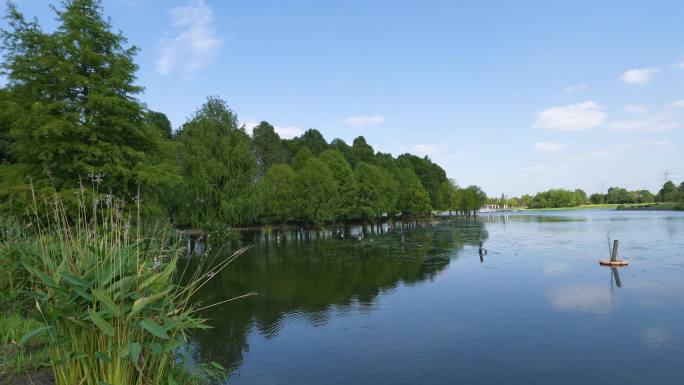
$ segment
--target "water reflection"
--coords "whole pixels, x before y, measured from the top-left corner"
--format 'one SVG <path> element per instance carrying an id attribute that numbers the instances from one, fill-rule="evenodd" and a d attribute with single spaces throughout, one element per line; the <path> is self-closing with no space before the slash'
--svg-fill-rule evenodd
<path id="1" fill-rule="evenodd" d="M 373 310 L 377 296 L 391 291 L 400 285 L 411 286 L 435 278 L 467 246 L 477 247 L 488 237 L 483 222 L 456 219 L 428 225 L 410 226 L 399 224 L 395 226 L 367 226 L 319 232 L 298 230 L 282 234 L 247 233 L 244 240 L 231 246 L 254 244 L 253 248 L 203 288 L 200 297 L 204 303 L 212 303 L 253 291 L 258 292 L 257 296 L 235 302 L 228 306 L 212 307 L 202 314 L 211 320 L 212 330 L 196 335 L 196 359 L 216 361 L 233 370 L 241 363 L 244 352 L 250 350 L 247 341 L 250 333 L 255 330 L 268 340 L 277 336 L 285 325 L 297 323 L 315 327 L 327 324 L 330 317 Z M 197 262 L 196 257 L 188 262 L 192 264 Z"/>

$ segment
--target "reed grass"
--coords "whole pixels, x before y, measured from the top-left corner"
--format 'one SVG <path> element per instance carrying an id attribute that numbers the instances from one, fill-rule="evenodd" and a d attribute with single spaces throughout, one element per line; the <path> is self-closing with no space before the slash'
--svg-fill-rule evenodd
<path id="1" fill-rule="evenodd" d="M 198 290 L 244 251 L 240 249 L 230 257 L 217 262 L 204 257 L 195 271 L 177 271 L 177 263 L 181 255 L 181 246 L 169 236 L 168 227 L 161 225 L 143 227 L 140 218 L 139 199 L 129 207 L 121 200 L 105 195 L 86 203 L 87 195 L 82 188 L 77 217 L 68 214 L 61 200 L 57 198 L 45 207 L 51 212 L 46 216 L 36 204 L 32 214 L 33 241 L 24 246 L 21 262 L 34 281 L 30 294 L 41 325 L 27 333 L 18 344 L 23 345 L 39 335 L 47 340 L 56 385 L 147 385 L 192 383 L 201 376 L 189 375 L 177 353 L 187 344 L 191 332 L 208 327 L 197 312 L 201 306 L 192 298 Z M 210 369 L 215 372 L 220 366 L 212 364 Z"/>

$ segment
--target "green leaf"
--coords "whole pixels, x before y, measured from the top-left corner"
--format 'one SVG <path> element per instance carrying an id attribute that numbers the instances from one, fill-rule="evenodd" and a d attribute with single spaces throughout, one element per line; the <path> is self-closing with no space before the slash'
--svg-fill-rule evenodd
<path id="1" fill-rule="evenodd" d="M 92 302 L 92 296 L 83 288 L 79 286 L 73 286 L 73 289 L 77 294 L 85 299 L 90 302 L 91 300 Z"/>
<path id="2" fill-rule="evenodd" d="M 127 321 L 131 319 L 141 312 L 147 305 L 156 301 L 164 297 L 168 294 L 168 290 L 164 292 L 160 293 L 147 297 L 137 299 L 134 303 L 131 311 L 127 318 Z"/>
<path id="3" fill-rule="evenodd" d="M 172 373 L 169 373 L 167 380 L 168 380 L 168 385 L 179 385 L 179 383 L 174 378 Z"/>
<path id="4" fill-rule="evenodd" d="M 111 364 L 112 362 L 111 358 L 106 354 L 102 352 L 98 351 L 95 354 L 98 359 L 107 363 Z"/>
<path id="5" fill-rule="evenodd" d="M 175 270 L 176 264 L 176 258 L 169 262 L 163 271 L 159 273 L 153 275 L 141 283 L 140 288 L 141 290 L 159 280 L 163 281 L 168 279 Z"/>
<path id="6" fill-rule="evenodd" d="M 73 286 L 78 286 L 84 288 L 89 288 L 90 284 L 86 281 L 78 277 L 69 274 L 63 273 L 62 274 L 62 280 L 66 282 Z"/>
<path id="7" fill-rule="evenodd" d="M 165 330 L 154 321 L 151 319 L 147 318 L 140 323 L 143 328 L 151 334 L 159 338 L 165 339 L 166 341 L 169 337 Z"/>
<path id="8" fill-rule="evenodd" d="M 209 363 L 211 364 L 210 365 L 217 369 L 222 371 L 225 370 L 223 366 L 220 364 L 214 361 L 213 361 Z"/>
<path id="9" fill-rule="evenodd" d="M 135 367 L 139 370 L 140 370 L 139 363 L 139 358 L 142 351 L 142 347 L 140 343 L 136 342 L 135 343 L 131 343 L 128 345 L 128 349 L 130 357 Z"/>
<path id="10" fill-rule="evenodd" d="M 53 278 L 47 274 L 35 268 L 24 261 L 22 261 L 22 263 L 27 271 L 36 276 L 38 276 L 45 285 L 51 288 L 57 288 L 57 284 Z"/>
<path id="11" fill-rule="evenodd" d="M 118 306 L 107 296 L 107 294 L 100 290 L 94 289 L 93 288 L 92 292 L 95 297 L 99 300 L 102 305 L 110 311 L 116 316 L 120 316 L 120 310 Z"/>
<path id="12" fill-rule="evenodd" d="M 36 336 L 44 333 L 49 330 L 53 328 L 53 326 L 49 325 L 45 326 L 43 326 L 35 329 L 29 332 L 20 339 L 19 344 L 20 346 L 26 343 L 27 341 Z"/>
<path id="13" fill-rule="evenodd" d="M 110 336 L 114 336 L 115 332 L 114 328 L 98 313 L 92 309 L 88 309 L 88 313 L 91 319 L 95 324 L 105 335 Z"/>

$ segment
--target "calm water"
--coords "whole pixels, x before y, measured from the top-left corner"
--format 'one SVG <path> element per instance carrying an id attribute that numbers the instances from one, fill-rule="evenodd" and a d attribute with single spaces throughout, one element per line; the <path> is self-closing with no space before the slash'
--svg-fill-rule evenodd
<path id="1" fill-rule="evenodd" d="M 201 294 L 208 303 L 256 290 L 260 295 L 206 312 L 215 329 L 197 336 L 193 346 L 198 359 L 218 361 L 231 369 L 230 384 L 662 384 L 682 384 L 684 379 L 684 212 L 622 212 L 594 210 L 530 213 L 482 218 L 476 221 L 454 220 L 429 227 L 364 235 L 363 239 L 291 239 L 283 243 L 254 236 L 255 248 L 226 270 Z M 598 266 L 598 259 L 608 256 L 607 234 L 621 240 L 621 256 L 631 261 L 631 266 L 619 269 L 617 278 L 610 268 Z M 490 252 L 481 261 L 477 251 L 480 240 Z"/>

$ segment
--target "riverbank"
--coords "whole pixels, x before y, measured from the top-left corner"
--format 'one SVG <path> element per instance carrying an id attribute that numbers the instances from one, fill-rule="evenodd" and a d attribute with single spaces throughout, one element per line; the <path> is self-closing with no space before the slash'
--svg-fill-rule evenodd
<path id="1" fill-rule="evenodd" d="M 677 210 L 677 203 L 634 203 L 632 204 L 598 204 L 582 205 L 571 207 L 547 208 L 526 208 L 525 211 L 559 211 L 576 210 L 599 209 L 610 209 L 630 211 L 650 210 L 655 211 L 666 211 Z"/>

